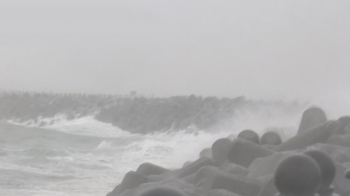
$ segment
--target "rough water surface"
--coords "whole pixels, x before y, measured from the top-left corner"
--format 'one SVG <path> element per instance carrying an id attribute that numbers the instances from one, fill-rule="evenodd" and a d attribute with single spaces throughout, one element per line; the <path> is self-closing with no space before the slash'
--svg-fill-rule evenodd
<path id="1" fill-rule="evenodd" d="M 283 131 L 284 137 L 289 137 L 295 133 L 299 122 L 301 111 L 288 112 L 274 108 L 265 108 L 261 110 L 243 111 L 226 123 L 207 130 L 200 130 L 192 128 L 176 131 L 161 132 L 143 135 L 129 133 L 109 124 L 98 121 L 91 116 L 70 120 L 60 120 L 55 124 L 43 127 L 28 127 L 7 122 L 0 123 L 0 180 L 0 195 L 15 196 L 19 195 L 28 196 L 83 196 L 100 196 L 105 195 L 119 183 L 127 171 L 134 170 L 143 162 L 151 162 L 167 168 L 174 168 L 181 167 L 185 161 L 197 159 L 200 151 L 209 146 L 219 138 L 226 137 L 231 134 L 235 135 L 242 130 L 248 128 L 256 130 L 261 135 L 268 127 Z"/>

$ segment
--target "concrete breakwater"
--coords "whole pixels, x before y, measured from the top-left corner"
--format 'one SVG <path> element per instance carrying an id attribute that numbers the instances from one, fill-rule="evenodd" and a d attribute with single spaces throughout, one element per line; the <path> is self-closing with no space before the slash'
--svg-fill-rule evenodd
<path id="1" fill-rule="evenodd" d="M 174 169 L 168 169 L 149 163 L 141 164 L 136 170 L 126 173 L 121 183 L 114 188 L 107 196 L 164 196 L 168 195 L 175 196 L 265 196 L 278 195 L 320 195 L 329 196 L 337 194 L 343 196 L 348 196 L 350 192 L 350 182 L 347 178 L 349 172 L 345 172 L 350 168 L 350 116 L 343 116 L 335 120 L 328 119 L 322 109 L 313 107 L 306 110 L 301 119 L 298 133 L 284 142 L 276 133 L 268 132 L 256 139 L 258 135 L 252 130 L 245 130 L 234 139 L 222 138 L 218 140 L 208 149 L 204 149 L 205 153 L 201 153 L 201 157 L 197 161 L 185 163 L 182 168 Z"/>
<path id="2" fill-rule="evenodd" d="M 233 118 L 243 110 L 260 111 L 264 108 L 275 108 L 276 111 L 283 113 L 299 112 L 304 106 L 294 102 L 295 103 L 256 101 L 248 100 L 243 97 L 230 98 L 205 97 L 192 95 L 190 96 L 176 96 L 164 98 L 160 98 L 137 96 L 105 95 L 91 94 L 59 94 L 27 92 L 2 92 L 0 95 L 0 120 L 11 120 L 26 125 L 32 125 L 41 127 L 54 124 L 62 118 L 70 120 L 87 116 L 93 116 L 95 119 L 105 123 L 109 123 L 125 131 L 144 134 L 158 131 L 181 130 L 191 127 L 201 130 L 210 128 Z"/>

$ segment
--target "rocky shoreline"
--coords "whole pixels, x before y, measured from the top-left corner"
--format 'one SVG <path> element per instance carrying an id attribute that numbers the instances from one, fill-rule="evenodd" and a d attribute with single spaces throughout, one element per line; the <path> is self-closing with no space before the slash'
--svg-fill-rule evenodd
<path id="1" fill-rule="evenodd" d="M 298 132 L 295 136 L 285 141 L 275 132 L 264 133 L 261 137 L 252 130 L 244 130 L 235 138 L 222 138 L 213 143 L 212 148 L 201 151 L 200 158 L 192 163 L 188 162 L 181 168 L 171 170 L 149 163 L 141 164 L 136 170 L 126 173 L 121 183 L 114 188 L 107 196 L 262 196 L 281 195 L 310 196 L 314 195 L 327 196 L 335 195 L 346 196 L 350 195 L 350 172 L 346 172 L 350 167 L 350 116 L 343 116 L 336 120 L 329 120 L 323 110 L 315 106 L 306 110 L 303 114 Z"/>

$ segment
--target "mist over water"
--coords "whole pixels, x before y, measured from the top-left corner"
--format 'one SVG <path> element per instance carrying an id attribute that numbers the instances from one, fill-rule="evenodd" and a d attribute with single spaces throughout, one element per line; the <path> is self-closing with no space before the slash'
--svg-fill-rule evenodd
<path id="1" fill-rule="evenodd" d="M 143 121 L 151 109 L 136 117 L 142 118 L 134 128 L 132 112 L 118 113 L 129 114 L 125 123 L 130 131 L 112 124 L 125 116 L 121 115 L 111 120 L 108 112 L 103 122 L 90 113 L 71 118 L 59 109 L 64 106 L 75 113 L 75 108 L 100 111 L 102 107 L 94 100 L 81 99 L 79 103 L 73 101 L 65 105 L 65 96 L 43 99 L 21 100 L 6 108 L 12 100 L 11 96 L 0 104 L 9 115 L 0 122 L 0 195 L 13 196 L 104 196 L 121 181 L 126 172 L 136 169 L 141 163 L 150 162 L 168 168 L 179 168 L 186 162 L 197 159 L 201 150 L 211 146 L 216 139 L 229 136 L 233 137 L 244 129 L 252 129 L 261 135 L 267 130 L 279 131 L 285 141 L 296 133 L 303 111 L 310 106 L 316 105 L 324 109 L 329 120 L 350 114 L 350 25 L 350 0 L 329 1 L 311 0 L 298 1 L 282 0 L 249 1 L 235 0 L 216 1 L 156 0 L 113 1 L 109 0 L 63 0 L 52 2 L 41 0 L 0 1 L 0 90 L 69 93 L 112 94 L 125 95 L 133 91 L 142 97 L 164 97 L 186 95 L 225 97 L 243 96 L 254 100 L 299 102 L 290 110 L 267 104 L 238 108 L 231 117 L 222 120 L 210 127 L 201 129 L 191 126 L 177 130 L 138 130 L 143 124 L 154 125 Z M 199 121 L 216 119 L 209 115 L 214 111 L 210 106 Z M 174 115 L 164 121 L 180 119 L 180 125 L 190 118 L 184 120 Z M 36 103 L 35 114 L 31 110 L 31 103 Z M 169 104 L 180 105 L 178 99 Z M 40 116 L 42 111 L 50 117 Z"/>
<path id="2" fill-rule="evenodd" d="M 274 128 L 283 134 L 286 139 L 296 133 L 303 107 L 289 111 L 273 106 L 262 105 L 256 108 L 242 108 L 230 119 L 207 130 L 199 130 L 190 127 L 184 130 L 152 133 L 144 135 L 129 133 L 109 124 L 100 122 L 89 116 L 71 120 L 62 119 L 53 124 L 40 128 L 34 125 L 30 127 L 7 124 L 2 123 L 0 127 L 1 135 L 8 139 L 0 140 L 1 156 L 0 168 L 3 181 L 1 185 L 0 193 L 4 195 L 50 195 L 57 196 L 104 195 L 111 190 L 121 181 L 125 173 L 131 170 L 136 170 L 141 163 L 150 162 L 168 168 L 179 168 L 187 161 L 193 161 L 197 159 L 201 150 L 211 146 L 214 141 L 220 138 L 226 137 L 231 134 L 235 135 L 244 129 L 254 129 L 260 134 L 265 132 L 267 128 Z M 23 176 L 18 178 L 15 176 Z"/>
<path id="3" fill-rule="evenodd" d="M 350 41 L 349 0 L 340 0 L 335 3 L 330 1 L 308 0 L 300 2 L 270 0 L 245 2 L 240 0 L 215 2 L 205 0 L 201 3 L 182 0 L 163 2 L 152 0 L 146 3 L 140 0 L 129 2 L 118 2 L 107 0 L 98 1 L 92 0 L 86 1 L 78 0 L 49 3 L 42 0 L 37 0 L 31 4 L 23 0 L 15 2 L 0 2 L 0 20 L 4 26 L 0 31 L 0 50 L 2 71 L 0 73 L 0 89 L 64 92 L 126 94 L 133 90 L 148 96 L 200 95 L 205 96 L 235 97 L 243 95 L 253 99 L 294 99 L 313 102 L 315 98 L 327 98 L 330 103 L 335 103 L 334 99 L 341 97 L 349 98 L 342 93 L 348 92 L 350 66 L 349 49 Z"/>
<path id="4" fill-rule="evenodd" d="M 13 94 L 16 99 L 9 99 L 22 106 L 22 113 L 15 113 L 14 119 L 8 116 L 8 120 L 1 120 L 0 126 L 0 176 L 3 180 L 0 184 L 0 194 L 12 196 L 18 195 L 39 196 L 49 195 L 60 196 L 104 195 L 112 190 L 123 178 L 128 171 L 136 170 L 139 165 L 145 162 L 149 162 L 170 169 L 180 168 L 185 162 L 197 160 L 202 149 L 210 147 L 216 139 L 229 137 L 234 138 L 242 130 L 251 129 L 261 135 L 267 131 L 277 131 L 284 141 L 296 134 L 303 111 L 313 105 L 322 106 L 325 110 L 329 119 L 336 119 L 348 112 L 347 99 L 340 97 L 335 103 L 326 97 L 315 101 L 302 104 L 294 103 L 244 100 L 235 106 L 231 118 L 218 119 L 217 123 L 204 129 L 199 129 L 192 125 L 180 130 L 173 129 L 150 132 L 146 134 L 140 134 L 136 132 L 129 132 L 109 123 L 100 121 L 95 118 L 96 111 L 72 118 L 59 111 L 60 107 L 50 107 L 50 113 L 57 112 L 53 117 L 38 116 L 30 111 L 49 103 L 53 100 L 58 101 L 77 96 L 73 95 L 65 96 L 51 95 L 37 102 L 38 97 L 46 97 L 38 94 L 31 96 L 31 101 L 24 99 L 25 95 Z M 66 106 L 74 112 L 81 109 L 75 104 L 88 99 L 84 96 L 77 100 L 72 99 Z M 2 106 L 5 112 L 1 115 L 11 114 L 9 103 Z M 172 100 L 175 104 L 179 99 L 155 99 L 160 104 L 166 100 Z M 210 107 L 206 112 L 213 113 L 212 102 L 208 102 Z M 125 122 L 132 123 L 134 116 L 129 119 L 125 118 Z M 29 114 L 20 120 L 15 120 L 23 114 Z M 91 103 L 95 108 L 98 98 Z M 172 113 L 164 113 L 172 117 Z M 34 106 L 28 108 L 25 104 Z M 166 119 L 164 115 L 159 117 Z M 139 133 L 145 133 L 141 129 Z"/>
<path id="5" fill-rule="evenodd" d="M 329 119 L 336 119 L 340 117 L 340 116 L 349 115 L 350 107 L 350 91 L 346 88 L 339 88 L 336 86 L 333 88 L 325 88 L 322 93 L 318 93 L 312 96 L 308 96 L 308 98 L 301 98 L 301 100 L 305 100 L 309 105 L 313 105 L 321 107 L 324 109 Z"/>

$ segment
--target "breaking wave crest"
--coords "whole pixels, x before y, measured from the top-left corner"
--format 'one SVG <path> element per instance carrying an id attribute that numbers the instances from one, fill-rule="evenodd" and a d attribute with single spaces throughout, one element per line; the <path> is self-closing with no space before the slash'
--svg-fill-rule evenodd
<path id="1" fill-rule="evenodd" d="M 302 110 L 286 111 L 273 107 L 268 108 L 243 109 L 230 119 L 222 122 L 218 125 L 206 130 L 200 130 L 192 127 L 184 130 L 174 131 L 157 132 L 146 134 L 135 134 L 124 131 L 110 124 L 98 121 L 91 116 L 70 120 L 63 118 L 43 127 L 27 127 L 10 124 L 0 124 L 0 132 L 8 140 L 0 144 L 3 153 L 0 157 L 0 170 L 6 173 L 7 187 L 17 188 L 19 193 L 24 193 L 20 191 L 26 189 L 33 195 L 38 195 L 50 192 L 51 195 L 104 195 L 112 189 L 115 185 L 121 181 L 125 173 L 131 170 L 136 170 L 139 165 L 144 162 L 150 162 L 168 168 L 175 168 L 180 167 L 187 161 L 192 161 L 198 158 L 201 150 L 210 146 L 216 140 L 223 137 L 234 136 L 244 129 L 255 129 L 259 134 L 263 134 L 269 127 L 284 134 L 285 139 L 296 133 Z M 18 171 L 23 176 L 27 176 L 28 181 L 24 178 L 15 181 L 13 176 L 19 176 Z M 6 195 L 11 192 L 0 192 Z M 41 173 L 44 169 L 47 173 Z M 60 186 L 54 186 L 57 182 Z M 38 191 L 33 193 L 33 189 Z"/>

